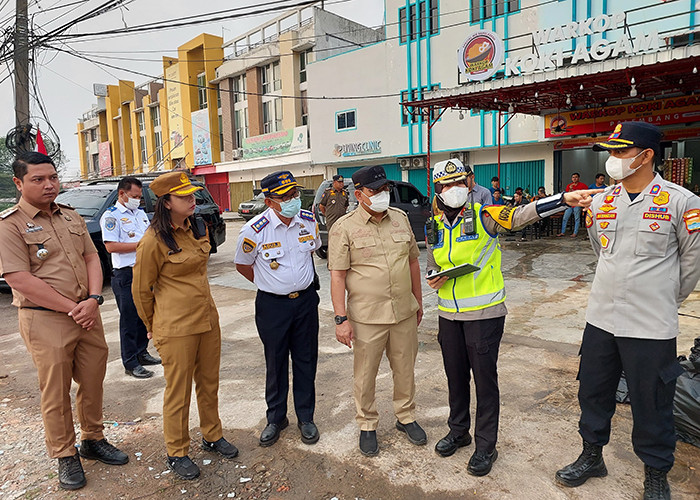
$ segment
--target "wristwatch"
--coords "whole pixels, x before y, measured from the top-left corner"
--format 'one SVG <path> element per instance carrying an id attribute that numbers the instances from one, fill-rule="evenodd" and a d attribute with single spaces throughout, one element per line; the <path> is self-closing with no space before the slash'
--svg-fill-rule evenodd
<path id="1" fill-rule="evenodd" d="M 101 295 L 89 295 L 88 298 L 91 298 L 96 300 L 98 304 L 98 305 L 102 305 L 104 302 L 104 297 Z"/>
<path id="2" fill-rule="evenodd" d="M 348 319 L 347 316 L 344 316 L 336 315 L 334 319 L 336 325 L 340 325 Z"/>

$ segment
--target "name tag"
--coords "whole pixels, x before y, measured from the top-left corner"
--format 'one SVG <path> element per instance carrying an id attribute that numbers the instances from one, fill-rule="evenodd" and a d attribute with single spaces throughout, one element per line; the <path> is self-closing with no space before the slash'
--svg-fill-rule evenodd
<path id="1" fill-rule="evenodd" d="M 299 237 L 298 239 L 300 243 L 302 243 L 308 241 L 312 241 L 314 240 L 314 236 L 312 235 L 306 235 L 308 236 Z"/>

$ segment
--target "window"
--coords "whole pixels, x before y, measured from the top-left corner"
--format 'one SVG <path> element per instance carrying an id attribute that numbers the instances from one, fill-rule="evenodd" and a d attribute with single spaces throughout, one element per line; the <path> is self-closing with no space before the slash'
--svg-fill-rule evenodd
<path id="1" fill-rule="evenodd" d="M 399 9 L 399 31 L 400 43 L 405 43 L 407 39 L 406 32 L 406 23 L 407 19 L 406 14 L 406 7 Z"/>
<path id="2" fill-rule="evenodd" d="M 147 144 L 145 135 L 141 135 L 140 138 L 140 146 L 141 160 L 141 164 L 144 165 L 147 163 Z"/>
<path id="3" fill-rule="evenodd" d="M 142 111 L 137 113 L 138 124 L 138 128 L 141 133 L 145 130 L 145 123 L 144 112 Z"/>
<path id="4" fill-rule="evenodd" d="M 159 106 L 155 106 L 151 107 L 151 115 L 152 123 L 154 128 L 158 127 L 161 125 L 160 118 L 160 111 Z"/>
<path id="5" fill-rule="evenodd" d="M 402 119 L 401 120 L 402 125 L 407 125 L 409 122 L 409 111 L 407 107 L 405 106 L 401 106 Z M 401 101 L 404 102 L 408 101 L 408 95 L 409 95 L 407 91 L 402 91 L 401 94 Z"/>
<path id="6" fill-rule="evenodd" d="M 429 0 L 429 6 L 430 26 L 429 30 L 430 34 L 437 34 L 439 29 L 438 0 Z"/>
<path id="7" fill-rule="evenodd" d="M 347 130 L 356 129 L 356 110 L 349 110 L 336 113 L 336 130 L 339 131 Z"/>
<path id="8" fill-rule="evenodd" d="M 208 103 L 207 102 L 207 83 L 205 74 L 203 72 L 197 76 L 198 95 L 199 105 L 199 109 L 203 109 L 207 108 Z"/>
<path id="9" fill-rule="evenodd" d="M 416 4 L 412 4 L 409 8 L 409 36 L 410 40 L 416 40 L 416 35 L 418 31 L 418 24 Z"/>
<path id="10" fill-rule="evenodd" d="M 90 129 L 90 142 L 94 142 L 97 141 L 97 129 L 93 128 L 94 129 Z"/>
<path id="11" fill-rule="evenodd" d="M 281 71 L 279 61 L 265 66 L 261 70 L 262 92 L 264 95 L 281 89 Z"/>
<path id="12" fill-rule="evenodd" d="M 416 124 L 419 120 L 419 112 L 415 112 L 414 108 L 410 108 L 411 114 L 411 122 Z M 412 89 L 410 93 L 410 99 L 411 101 L 415 101 L 419 100 L 418 92 L 420 92 L 416 89 Z"/>
<path id="13" fill-rule="evenodd" d="M 244 139 L 248 137 L 248 119 L 247 108 L 243 108 L 235 111 L 235 124 L 236 146 L 240 148 L 242 146 Z"/>
<path id="14" fill-rule="evenodd" d="M 419 37 L 425 37 L 427 33 L 426 28 L 426 2 L 424 1 L 419 4 L 419 11 L 420 33 Z"/>
<path id="15" fill-rule="evenodd" d="M 301 100 L 301 119 L 302 125 L 308 125 L 308 110 L 307 91 L 305 90 L 300 92 Z"/>
<path id="16" fill-rule="evenodd" d="M 274 99 L 274 106 L 275 118 L 274 122 L 275 126 L 274 127 L 274 131 L 281 131 L 282 129 L 283 106 L 282 105 L 283 103 L 281 98 Z"/>
<path id="17" fill-rule="evenodd" d="M 243 74 L 233 78 L 234 90 L 234 103 L 242 102 L 247 100 L 246 89 L 246 76 L 247 75 Z"/>
<path id="18" fill-rule="evenodd" d="M 220 88 L 217 87 L 216 96 L 217 94 L 217 108 L 220 109 L 221 109 L 222 106 L 221 101 L 221 93 Z"/>
<path id="19" fill-rule="evenodd" d="M 263 117 L 263 132 L 268 133 L 272 132 L 273 122 L 273 115 L 272 117 L 273 109 L 273 101 L 267 101 L 262 103 Z"/>
<path id="20" fill-rule="evenodd" d="M 399 195 L 399 199 L 400 203 L 406 203 L 404 204 L 412 203 L 416 200 L 419 204 L 423 198 L 423 195 L 415 188 L 411 186 L 405 185 L 399 185 L 395 187 L 397 187 Z"/>
<path id="21" fill-rule="evenodd" d="M 280 64 L 281 63 L 277 62 L 272 64 L 273 80 L 273 90 L 280 90 L 281 88 L 281 69 Z"/>
<path id="22" fill-rule="evenodd" d="M 223 123 L 223 118 L 221 114 L 218 115 L 219 138 L 219 147 L 220 151 L 224 152 L 224 144 Z"/>
<path id="23" fill-rule="evenodd" d="M 161 162 L 163 158 L 162 145 L 162 134 L 160 130 L 159 130 L 154 133 L 155 158 L 157 163 Z"/>
<path id="24" fill-rule="evenodd" d="M 299 57 L 300 71 L 300 83 L 303 83 L 307 81 L 307 66 L 311 58 L 311 54 L 312 50 L 310 49 L 300 53 Z"/>
<path id="25" fill-rule="evenodd" d="M 471 4 L 471 22 L 474 23 L 481 21 L 481 20 L 503 15 L 507 13 L 512 13 L 519 10 L 519 0 L 470 0 Z"/>

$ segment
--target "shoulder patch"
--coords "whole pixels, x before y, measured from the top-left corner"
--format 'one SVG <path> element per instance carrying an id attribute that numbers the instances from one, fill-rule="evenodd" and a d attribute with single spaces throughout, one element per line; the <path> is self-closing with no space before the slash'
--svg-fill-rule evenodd
<path id="1" fill-rule="evenodd" d="M 683 216 L 684 224 L 685 222 L 686 229 L 689 234 L 695 233 L 700 231 L 700 209 L 692 209 L 685 212 Z"/>
<path id="2" fill-rule="evenodd" d="M 106 230 L 111 231 L 115 229 L 117 220 L 113 217 L 106 217 L 104 220 L 104 225 Z"/>
<path id="3" fill-rule="evenodd" d="M 593 219 L 592 212 L 589 207 L 588 209 L 587 207 L 585 214 L 585 226 L 586 228 L 590 228 L 593 224 Z"/>
<path id="4" fill-rule="evenodd" d="M 264 217 L 260 217 L 257 221 L 252 224 L 251 223 L 251 228 L 257 233 L 259 233 L 265 226 L 269 224 L 269 220 L 267 218 L 263 216 Z"/>
<path id="5" fill-rule="evenodd" d="M 16 212 L 19 208 L 19 205 L 15 205 L 9 208 L 8 208 L 0 213 L 0 219 L 4 219 L 9 216 Z"/>
<path id="6" fill-rule="evenodd" d="M 300 218 L 311 221 L 315 221 L 314 215 L 313 212 L 306 210 L 300 210 L 299 214 Z"/>
<path id="7" fill-rule="evenodd" d="M 244 253 L 248 253 L 252 252 L 257 245 L 255 242 L 247 238 L 243 238 L 243 241 L 241 247 Z"/>
<path id="8" fill-rule="evenodd" d="M 492 218 L 495 222 L 501 226 L 506 229 L 511 229 L 512 225 L 513 213 L 515 209 L 514 207 L 506 206 L 484 206 L 480 209 L 487 214 L 486 215 Z"/>

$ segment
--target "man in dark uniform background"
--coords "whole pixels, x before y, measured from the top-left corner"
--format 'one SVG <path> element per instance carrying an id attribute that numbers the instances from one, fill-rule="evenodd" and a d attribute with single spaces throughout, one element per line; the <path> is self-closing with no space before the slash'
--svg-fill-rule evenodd
<path id="1" fill-rule="evenodd" d="M 344 185 L 344 179 L 342 175 L 334 175 L 332 186 L 325 190 L 319 204 L 319 208 L 326 218 L 326 228 L 330 232 L 332 225 L 341 217 L 346 214 L 349 203 L 349 194 Z"/>
<path id="2" fill-rule="evenodd" d="M 76 404 L 81 434 L 80 456 L 114 465 L 128 463 L 128 456 L 107 442 L 103 435 L 103 387 L 108 351 L 99 310 L 104 298 L 100 295 L 103 279 L 99 257 L 82 217 L 69 207 L 53 203 L 61 188 L 53 160 L 40 152 L 22 153 L 13 163 L 14 182 L 22 196 L 18 204 L 0 214 L 0 273 L 13 289 L 13 304 L 18 307 L 20 333 L 37 369 L 41 394 L 41 406 L 46 442 L 50 457 L 59 459 L 59 487 L 72 490 L 81 488 L 87 483 L 75 445 L 75 436 L 70 393 L 72 379 L 77 383 Z"/>

